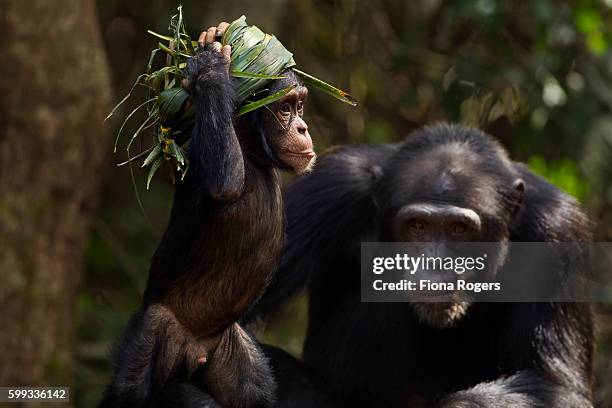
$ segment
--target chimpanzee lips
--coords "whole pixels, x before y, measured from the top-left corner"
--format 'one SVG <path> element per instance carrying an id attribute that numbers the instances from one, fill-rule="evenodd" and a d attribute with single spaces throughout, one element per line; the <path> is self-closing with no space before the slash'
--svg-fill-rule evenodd
<path id="1" fill-rule="evenodd" d="M 307 149 L 299 152 L 285 151 L 284 153 L 288 155 L 296 156 L 301 157 L 313 158 L 315 155 L 314 151 L 311 149 Z"/>

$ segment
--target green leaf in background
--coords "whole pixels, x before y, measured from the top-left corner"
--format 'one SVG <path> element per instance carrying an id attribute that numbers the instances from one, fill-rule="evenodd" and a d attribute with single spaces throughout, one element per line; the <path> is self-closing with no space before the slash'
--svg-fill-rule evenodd
<path id="1" fill-rule="evenodd" d="M 575 197 L 579 200 L 584 200 L 587 195 L 589 189 L 589 185 L 581 173 L 575 161 L 570 159 L 562 159 L 551 161 L 546 161 L 542 156 L 536 155 L 532 155 L 527 162 L 530 169 L 535 173 L 543 177 L 552 184 L 562 189 Z"/>

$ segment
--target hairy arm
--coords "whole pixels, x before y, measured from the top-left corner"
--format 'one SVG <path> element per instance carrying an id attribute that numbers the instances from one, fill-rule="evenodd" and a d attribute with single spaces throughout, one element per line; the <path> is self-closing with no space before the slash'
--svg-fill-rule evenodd
<path id="1" fill-rule="evenodd" d="M 502 370 L 511 374 L 490 382 L 485 382 L 468 389 L 456 392 L 446 397 L 439 403 L 438 407 L 473 408 L 490 408 L 515 407 L 519 408 L 546 407 L 566 407 L 571 408 L 592 407 L 591 395 L 593 344 L 592 316 L 590 306 L 584 303 L 525 303 L 512 305 L 512 310 L 507 319 L 507 331 L 502 334 L 503 339 L 499 351 Z"/>
<path id="2" fill-rule="evenodd" d="M 509 375 L 490 382 L 482 383 L 466 390 L 462 390 L 448 396 L 440 403 L 439 407 L 519 407 L 592 407 L 591 388 L 593 372 L 592 366 L 594 337 L 592 312 L 589 303 L 522 303 L 510 304 L 499 353 L 501 365 Z M 512 228 L 512 240 L 520 242 L 538 242 L 542 241 L 565 242 L 587 242 L 592 239 L 588 231 L 588 219 L 574 199 L 534 174 L 523 165 L 516 163 L 516 169 L 526 184 L 526 192 L 523 205 Z M 587 269 L 578 262 L 565 259 L 563 253 L 558 256 L 559 268 L 569 265 L 561 274 L 584 274 Z"/>
<path id="3" fill-rule="evenodd" d="M 193 171 L 199 179 L 201 192 L 209 195 L 215 199 L 224 201 L 238 198 L 244 189 L 245 168 L 241 148 L 233 124 L 233 118 L 236 101 L 235 94 L 229 73 L 229 46 L 223 47 L 218 43 L 207 43 L 201 46 L 196 55 L 189 60 L 185 72 L 187 83 L 196 104 L 197 114 L 195 125 L 189 145 L 188 156 Z"/>

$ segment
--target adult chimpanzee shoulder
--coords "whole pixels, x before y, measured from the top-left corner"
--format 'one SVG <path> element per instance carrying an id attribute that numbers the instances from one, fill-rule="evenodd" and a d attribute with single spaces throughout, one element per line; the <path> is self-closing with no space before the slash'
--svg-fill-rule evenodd
<path id="1" fill-rule="evenodd" d="M 275 383 L 267 359 L 254 339 L 236 322 L 261 294 L 280 258 L 284 231 L 279 169 L 287 169 L 299 173 L 309 170 L 315 156 L 307 126 L 302 117 L 307 89 L 290 69 L 272 83 L 267 92 L 273 93 L 292 85 L 296 86 L 277 102 L 235 119 L 235 91 L 229 74 L 230 48 L 217 42 L 229 24 L 223 23 L 201 34 L 198 53 L 188 61 L 184 86 L 190 91 L 197 108 L 197 115 L 188 150 L 190 169 L 184 181 L 177 182 L 172 210 L 167 228 L 152 260 L 148 282 L 141 307 L 131 319 L 113 355 L 114 376 L 100 405 L 105 407 L 174 406 L 199 406 L 212 399 L 203 393 L 203 388 L 225 406 L 269 406 L 274 398 Z"/>
<path id="2" fill-rule="evenodd" d="M 471 303 L 467 301 L 435 303 L 361 303 L 360 298 L 360 241 L 434 242 L 452 240 L 502 243 L 516 241 L 584 242 L 591 240 L 587 218 L 574 199 L 507 157 L 506 151 L 494 139 L 477 130 L 456 125 L 439 124 L 417 131 L 402 144 L 337 148 L 323 156 L 315 170 L 292 183 L 286 194 L 288 229 L 282 265 L 257 310 L 261 314 L 269 313 L 306 284 L 309 292 L 309 322 L 303 354 L 304 363 L 316 374 L 317 384 L 340 406 L 547 407 L 591 407 L 591 393 L 593 346 L 593 324 L 590 305 L 583 303 Z M 580 265 L 568 264 L 561 258 L 557 268 L 567 268 L 570 273 L 581 273 Z"/>

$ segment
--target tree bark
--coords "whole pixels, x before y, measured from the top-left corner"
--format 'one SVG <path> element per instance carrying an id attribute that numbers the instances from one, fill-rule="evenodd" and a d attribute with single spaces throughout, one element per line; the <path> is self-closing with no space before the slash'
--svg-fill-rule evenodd
<path id="1" fill-rule="evenodd" d="M 110 82 L 93 0 L 2 0 L 0 16 L 0 52 L 2 56 L 0 82 L 0 270 L 0 322 L 0 386 L 27 385 L 70 385 L 76 291 L 79 281 L 89 221 L 95 204 L 100 168 L 109 138 L 101 123 L 108 108 Z"/>

